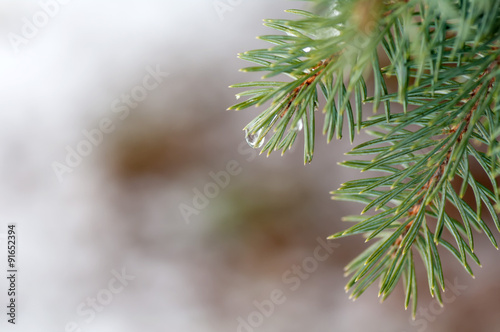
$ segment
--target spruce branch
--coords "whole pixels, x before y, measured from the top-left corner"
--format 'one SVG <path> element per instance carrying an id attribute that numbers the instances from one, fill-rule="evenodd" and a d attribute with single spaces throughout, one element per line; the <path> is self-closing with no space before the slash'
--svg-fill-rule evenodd
<path id="1" fill-rule="evenodd" d="M 346 126 L 351 143 L 356 133 L 363 129 L 376 137 L 355 147 L 347 154 L 351 156 L 372 156 L 370 160 L 348 160 L 340 164 L 363 171 L 377 172 L 377 176 L 349 181 L 332 193 L 334 199 L 358 202 L 366 205 L 359 216 L 345 217 L 355 225 L 329 237 L 335 238 L 361 234 L 374 243 L 346 267 L 346 274 L 351 276 L 346 288 L 355 300 L 378 279 L 380 300 L 386 299 L 402 278 L 406 293 L 405 309 L 411 300 L 414 316 L 417 302 L 417 286 L 414 260 L 417 252 L 426 269 L 430 294 L 442 304 L 441 293 L 446 288 L 439 251 L 447 249 L 473 277 L 468 259 L 481 264 L 474 252 L 474 232 L 483 232 L 498 250 L 497 242 L 488 224 L 489 218 L 500 232 L 498 213 L 500 198 L 497 180 L 500 157 L 500 83 L 500 0 L 471 1 L 431 0 L 386 1 L 350 0 L 314 0 L 316 13 L 293 9 L 288 12 L 301 16 L 295 20 L 266 20 L 265 25 L 285 33 L 260 37 L 275 45 L 270 48 L 244 52 L 239 58 L 257 63 L 243 71 L 267 72 L 262 81 L 238 84 L 232 87 L 254 89 L 237 94 L 250 98 L 230 108 L 237 110 L 268 104 L 268 108 L 244 128 L 260 143 L 270 136 L 262 151 L 288 150 L 304 127 L 304 161 L 310 163 L 314 151 L 315 117 L 321 107 L 324 114 L 323 132 L 329 143 L 334 137 L 341 139 Z M 487 176 L 490 183 L 478 182 L 475 170 L 478 166 Z M 366 103 L 372 103 L 376 114 L 367 118 L 362 107 Z M 290 80 L 271 81 L 267 79 L 285 74 Z M 373 91 L 367 91 L 366 76 L 373 80 Z M 470 203 L 463 198 L 468 191 L 473 194 L 474 202 Z M 398 86 L 394 90 L 389 83 L 394 76 Z M 379 56 L 390 63 L 382 68 Z"/>

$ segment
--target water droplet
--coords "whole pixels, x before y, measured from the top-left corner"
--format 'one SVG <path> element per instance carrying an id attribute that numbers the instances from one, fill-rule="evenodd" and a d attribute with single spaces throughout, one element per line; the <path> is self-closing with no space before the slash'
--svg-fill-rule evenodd
<path id="1" fill-rule="evenodd" d="M 297 130 L 300 131 L 302 130 L 304 125 L 303 126 L 303 121 L 302 119 L 298 121 L 297 126 Z"/>
<path id="2" fill-rule="evenodd" d="M 294 131 L 298 131 L 297 132 L 302 130 L 303 128 L 303 122 L 301 118 L 297 123 L 295 127 L 293 129 Z"/>
<path id="3" fill-rule="evenodd" d="M 260 136 L 263 130 L 264 129 L 259 129 L 257 132 L 253 133 L 251 132 L 247 129 L 245 129 L 245 137 L 247 142 L 249 146 L 256 149 L 261 148 L 265 141 L 265 138 L 263 138 L 259 141 Z"/>

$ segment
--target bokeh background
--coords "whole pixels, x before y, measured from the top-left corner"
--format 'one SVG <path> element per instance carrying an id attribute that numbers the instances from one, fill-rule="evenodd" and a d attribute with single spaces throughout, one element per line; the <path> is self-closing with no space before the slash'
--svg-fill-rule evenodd
<path id="1" fill-rule="evenodd" d="M 499 254 L 479 235 L 476 247 L 485 269 L 474 268 L 476 277 L 474 281 L 450 255 L 443 254 L 447 279 L 461 286 L 456 294 L 448 293 L 449 303 L 442 309 L 437 307 L 428 294 L 425 274 L 420 264 L 419 315 L 414 323 L 403 307 L 403 291 L 401 285 L 387 301 L 379 305 L 375 288 L 353 303 L 344 292 L 343 266 L 365 247 L 363 238 L 342 239 L 327 260 L 320 263 L 294 291 L 283 279 L 283 274 L 313 255 L 319 240 L 346 227 L 340 217 L 359 212 L 360 206 L 331 201 L 329 191 L 360 175 L 337 165 L 351 145 L 346 141 L 335 141 L 328 145 L 318 134 L 314 163 L 303 166 L 302 139 L 282 158 L 278 153 L 267 158 L 246 146 L 242 129 L 260 110 L 255 109 L 229 113 L 225 109 L 236 101 L 228 85 L 256 78 L 237 71 L 246 64 L 235 56 L 238 52 L 268 46 L 254 37 L 272 32 L 260 24 L 263 18 L 287 17 L 284 9 L 308 7 L 303 2 L 282 0 L 98 1 L 61 1 L 54 15 L 16 48 L 11 35 L 22 36 L 22 29 L 48 2 L 3 0 L 0 4 L 0 271 L 6 271 L 5 235 L 8 223 L 17 223 L 19 236 L 18 324 L 7 324 L 6 309 L 1 309 L 0 331 L 71 331 L 71 321 L 82 331 L 102 332 L 225 331 L 500 331 Z M 79 165 L 58 179 L 52 163 L 65 161 L 68 146 L 74 149 L 85 137 L 82 131 L 95 129 L 105 117 L 115 126 Z M 223 171 L 231 161 L 236 161 L 242 170 L 201 209 L 186 220 L 179 211 L 182 204 L 191 205 L 195 192 L 213 181 L 209 173 Z M 123 119 L 113 109 L 113 102 L 141 83 L 149 66 L 169 73 L 160 84 Z M 89 320 L 76 309 L 106 289 L 115 272 L 124 270 L 134 278 Z M 254 301 L 262 303 L 278 288 L 286 298 L 256 327 L 240 327 L 239 323 L 257 310 Z M 0 307 L 5 308 L 7 281 L 0 277 Z"/>

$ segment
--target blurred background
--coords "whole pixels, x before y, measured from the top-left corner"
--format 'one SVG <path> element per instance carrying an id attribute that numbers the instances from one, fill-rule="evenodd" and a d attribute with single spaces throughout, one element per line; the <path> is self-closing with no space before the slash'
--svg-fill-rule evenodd
<path id="1" fill-rule="evenodd" d="M 343 267 L 365 247 L 361 237 L 336 241 L 330 248 L 323 239 L 347 226 L 340 221 L 342 216 L 358 213 L 361 206 L 332 201 L 328 192 L 360 174 L 338 166 L 351 144 L 340 140 L 327 145 L 319 134 L 313 164 L 303 166 L 302 139 L 283 158 L 277 153 L 268 158 L 247 146 L 242 129 L 260 110 L 254 109 L 236 112 L 224 111 L 236 101 L 228 85 L 256 78 L 237 71 L 247 64 L 235 57 L 238 52 L 268 46 L 254 37 L 272 32 L 260 24 L 263 18 L 287 17 L 286 8 L 308 8 L 304 3 L 281 0 L 102 1 L 21 1 L 5 0 L 0 3 L 0 228 L 0 268 L 6 272 L 6 224 L 18 224 L 18 314 L 15 326 L 7 323 L 6 309 L 1 309 L 0 331 L 91 331 L 95 332 L 226 331 L 500 331 L 498 274 L 500 270 L 498 254 L 481 235 L 477 237 L 477 252 L 485 269 L 474 268 L 477 280 L 472 280 L 455 259 L 443 252 L 445 272 L 451 286 L 445 307 L 440 309 L 428 294 L 426 277 L 421 265 L 419 311 L 414 322 L 403 306 L 403 290 L 401 285 L 384 304 L 379 304 L 375 287 L 353 303 L 344 291 Z M 7 280 L 0 278 L 1 308 L 7 305 Z"/>

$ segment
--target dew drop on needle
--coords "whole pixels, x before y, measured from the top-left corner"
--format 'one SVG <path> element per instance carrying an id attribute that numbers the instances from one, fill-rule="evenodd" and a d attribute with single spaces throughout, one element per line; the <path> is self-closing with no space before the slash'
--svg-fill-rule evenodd
<path id="1" fill-rule="evenodd" d="M 295 126 L 292 127 L 292 130 L 298 132 L 302 130 L 303 130 L 303 123 L 302 119 L 300 119 Z"/>
<path id="2" fill-rule="evenodd" d="M 265 141 L 265 138 L 260 139 L 260 142 L 259 139 L 261 134 L 263 130 L 261 129 L 254 133 L 253 133 L 247 129 L 245 129 L 245 137 L 247 142 L 249 146 L 256 149 L 262 147 Z"/>

